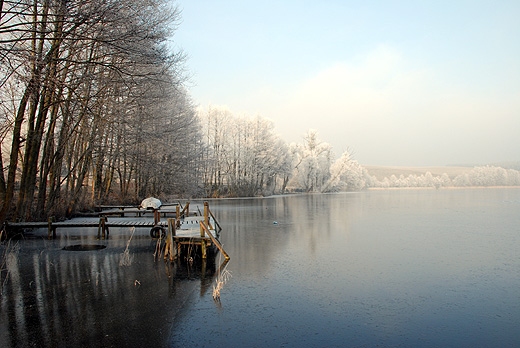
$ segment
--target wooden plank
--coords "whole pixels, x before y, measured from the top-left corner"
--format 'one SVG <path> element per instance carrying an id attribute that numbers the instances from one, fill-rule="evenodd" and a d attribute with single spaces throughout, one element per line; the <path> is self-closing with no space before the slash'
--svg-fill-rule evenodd
<path id="1" fill-rule="evenodd" d="M 185 217 L 182 221 L 181 219 L 181 224 L 199 224 L 200 221 L 204 221 L 204 217 L 202 216 L 197 216 L 193 217 Z"/>
<path id="2" fill-rule="evenodd" d="M 41 228 L 46 227 L 48 226 L 48 222 L 22 222 L 18 223 L 10 222 L 6 222 L 7 227 L 26 228 Z"/>
<path id="3" fill-rule="evenodd" d="M 123 209 L 121 210 L 128 208 L 133 208 L 137 206 L 129 205 L 98 205 L 100 206 L 96 206 L 100 209 Z"/>

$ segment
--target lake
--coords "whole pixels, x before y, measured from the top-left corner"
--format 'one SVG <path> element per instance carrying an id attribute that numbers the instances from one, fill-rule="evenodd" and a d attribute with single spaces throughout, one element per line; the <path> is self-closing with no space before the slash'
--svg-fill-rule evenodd
<path id="1" fill-rule="evenodd" d="M 520 188 L 484 188 L 480 189 L 412 190 L 374 190 L 352 193 L 295 195 L 264 198 L 210 200 L 210 206 L 223 228 L 220 240 L 231 259 L 224 267 L 232 275 L 222 287 L 220 303 L 213 300 L 212 293 L 223 260 L 168 263 L 153 258 L 155 243 L 145 230 L 137 230 L 129 245 L 131 265 L 119 265 L 130 235 L 126 229 L 112 229 L 110 240 L 95 241 L 96 229 L 58 232 L 59 238 L 52 241 L 44 239 L 46 231 L 35 231 L 24 239 L 10 244 L 7 255 L 9 274 L 4 267 L 0 314 L 0 346 L 5 347 L 48 346 L 153 347 L 375 347 L 519 347 L 520 341 Z M 100 250 L 69 251 L 62 248 L 74 244 L 97 244 L 106 247 Z"/>

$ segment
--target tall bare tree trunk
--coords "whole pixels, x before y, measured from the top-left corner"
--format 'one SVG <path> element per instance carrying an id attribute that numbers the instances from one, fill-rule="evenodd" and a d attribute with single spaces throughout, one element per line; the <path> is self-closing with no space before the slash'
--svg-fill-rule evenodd
<path id="1" fill-rule="evenodd" d="M 2 148 L 0 145 L 0 201 L 3 202 L 5 201 L 6 195 L 6 182 L 4 172 L 3 157 Z"/>
<path id="2" fill-rule="evenodd" d="M 0 211 L 0 222 L 4 222 L 9 213 L 12 212 L 12 206 L 14 195 L 14 189 L 20 149 L 21 149 L 21 145 L 25 139 L 22 139 L 21 132 L 22 125 L 25 119 L 25 113 L 28 101 L 33 92 L 34 84 L 34 77 L 30 81 L 28 86 L 25 91 L 19 104 L 13 128 L 12 142 L 10 155 L 8 175 L 6 186 L 6 193 L 2 208 Z"/>

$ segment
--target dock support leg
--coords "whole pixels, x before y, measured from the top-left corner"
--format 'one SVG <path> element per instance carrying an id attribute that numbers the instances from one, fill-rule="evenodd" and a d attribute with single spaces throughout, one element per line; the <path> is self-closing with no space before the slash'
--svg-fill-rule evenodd
<path id="1" fill-rule="evenodd" d="M 103 239 L 107 239 L 108 237 L 108 233 L 109 233 L 107 225 L 106 227 L 107 218 L 108 217 L 104 217 L 103 219 L 102 226 L 103 231 L 102 232 L 102 237 Z"/>
<path id="2" fill-rule="evenodd" d="M 209 223 L 209 204 L 206 200 L 204 203 L 204 208 L 203 212 L 204 218 L 204 222 L 206 226 L 210 226 Z"/>
<path id="3" fill-rule="evenodd" d="M 109 234 L 108 227 L 106 224 L 107 218 L 105 217 L 100 217 L 100 219 L 98 227 L 98 234 L 97 238 L 101 240 L 101 236 L 104 239 L 108 237 L 108 232 Z"/>
<path id="4" fill-rule="evenodd" d="M 202 259 L 205 260 L 206 260 L 207 257 L 206 242 L 203 238 L 201 241 L 201 247 Z"/>
<path id="5" fill-rule="evenodd" d="M 103 237 L 104 239 L 108 239 L 109 237 L 109 228 L 106 224 L 107 220 L 105 220 L 104 228 L 104 232 Z"/>
<path id="6" fill-rule="evenodd" d="M 53 225 L 53 223 L 55 219 L 52 215 L 48 220 L 48 239 L 55 239 L 56 237 L 56 229 Z"/>
<path id="7" fill-rule="evenodd" d="M 160 217 L 161 215 L 159 210 L 154 209 L 153 214 L 154 212 L 154 225 L 157 225 L 160 221 Z"/>
<path id="8" fill-rule="evenodd" d="M 171 261 L 172 261 L 178 256 L 174 252 L 176 249 L 174 245 L 174 237 L 176 234 L 176 219 L 169 218 L 167 221 L 168 221 L 168 232 L 166 240 L 164 257 L 165 261 L 169 255 L 170 262 Z"/>

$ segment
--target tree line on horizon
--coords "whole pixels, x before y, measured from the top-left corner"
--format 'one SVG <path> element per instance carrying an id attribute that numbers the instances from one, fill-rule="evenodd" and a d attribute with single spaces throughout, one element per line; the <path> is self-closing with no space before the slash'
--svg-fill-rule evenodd
<path id="1" fill-rule="evenodd" d="M 452 178 L 446 173 L 439 175 L 433 175 L 430 171 L 420 175 L 412 174 L 406 176 L 402 174 L 398 177 L 395 175 L 378 180 L 375 176 L 368 176 L 366 183 L 366 187 L 379 188 L 424 188 L 475 187 L 512 186 L 520 186 L 520 171 L 511 168 L 507 169 L 498 166 L 487 165 L 483 166 L 476 166 L 468 169 L 466 173 L 459 174 Z"/>
<path id="2" fill-rule="evenodd" d="M 210 106 L 205 109 L 198 108 L 199 119 L 204 123 L 202 128 L 205 135 L 205 175 L 203 181 L 205 189 L 204 195 L 214 197 L 231 196 L 235 197 L 303 192 L 316 192 L 323 193 L 349 191 L 356 191 L 372 188 L 416 188 L 520 186 L 520 171 L 511 168 L 507 169 L 497 166 L 476 166 L 452 178 L 446 173 L 435 175 L 428 171 L 423 174 L 393 175 L 379 179 L 356 161 L 350 150 L 344 151 L 337 160 L 330 144 L 320 140 L 316 130 L 310 130 L 302 136 L 302 142 L 289 144 L 275 134 L 272 122 L 259 116 L 252 118 L 234 115 L 227 107 Z"/>
<path id="3" fill-rule="evenodd" d="M 238 197 L 279 194 L 289 192 L 330 192 L 417 184 L 439 186 L 435 178 L 391 178 L 380 182 L 356 161 L 348 149 L 336 159 L 330 144 L 320 140 L 316 131 L 310 129 L 302 138 L 302 142 L 289 144 L 275 134 L 272 122 L 259 116 L 253 118 L 237 116 L 224 107 L 196 108 L 186 87 L 185 56 L 181 50 L 174 49 L 170 42 L 180 19 L 180 11 L 168 0 L 135 1 L 97 0 L 14 0 L 0 2 L 0 169 L 0 220 L 40 220 L 52 216 L 69 216 L 74 212 L 105 204 L 135 204 L 150 195 L 168 200 L 173 197 Z M 515 172 L 498 173 L 507 182 L 515 182 Z M 478 181 L 470 176 L 455 181 L 470 185 Z"/>
<path id="4" fill-rule="evenodd" d="M 363 169 L 353 158 L 349 151 L 345 151 L 340 158 L 336 159 L 331 145 L 320 140 L 316 130 L 309 130 L 302 138 L 302 142 L 289 144 L 274 132 L 274 123 L 260 116 L 252 118 L 245 116 L 236 116 L 226 107 L 210 106 L 206 109 L 198 108 L 198 115 L 201 122 L 204 142 L 204 152 L 202 156 L 203 175 L 202 182 L 204 190 L 203 195 L 210 197 L 236 197 L 281 194 L 288 192 L 327 192 L 342 189 L 359 190 Z"/>

